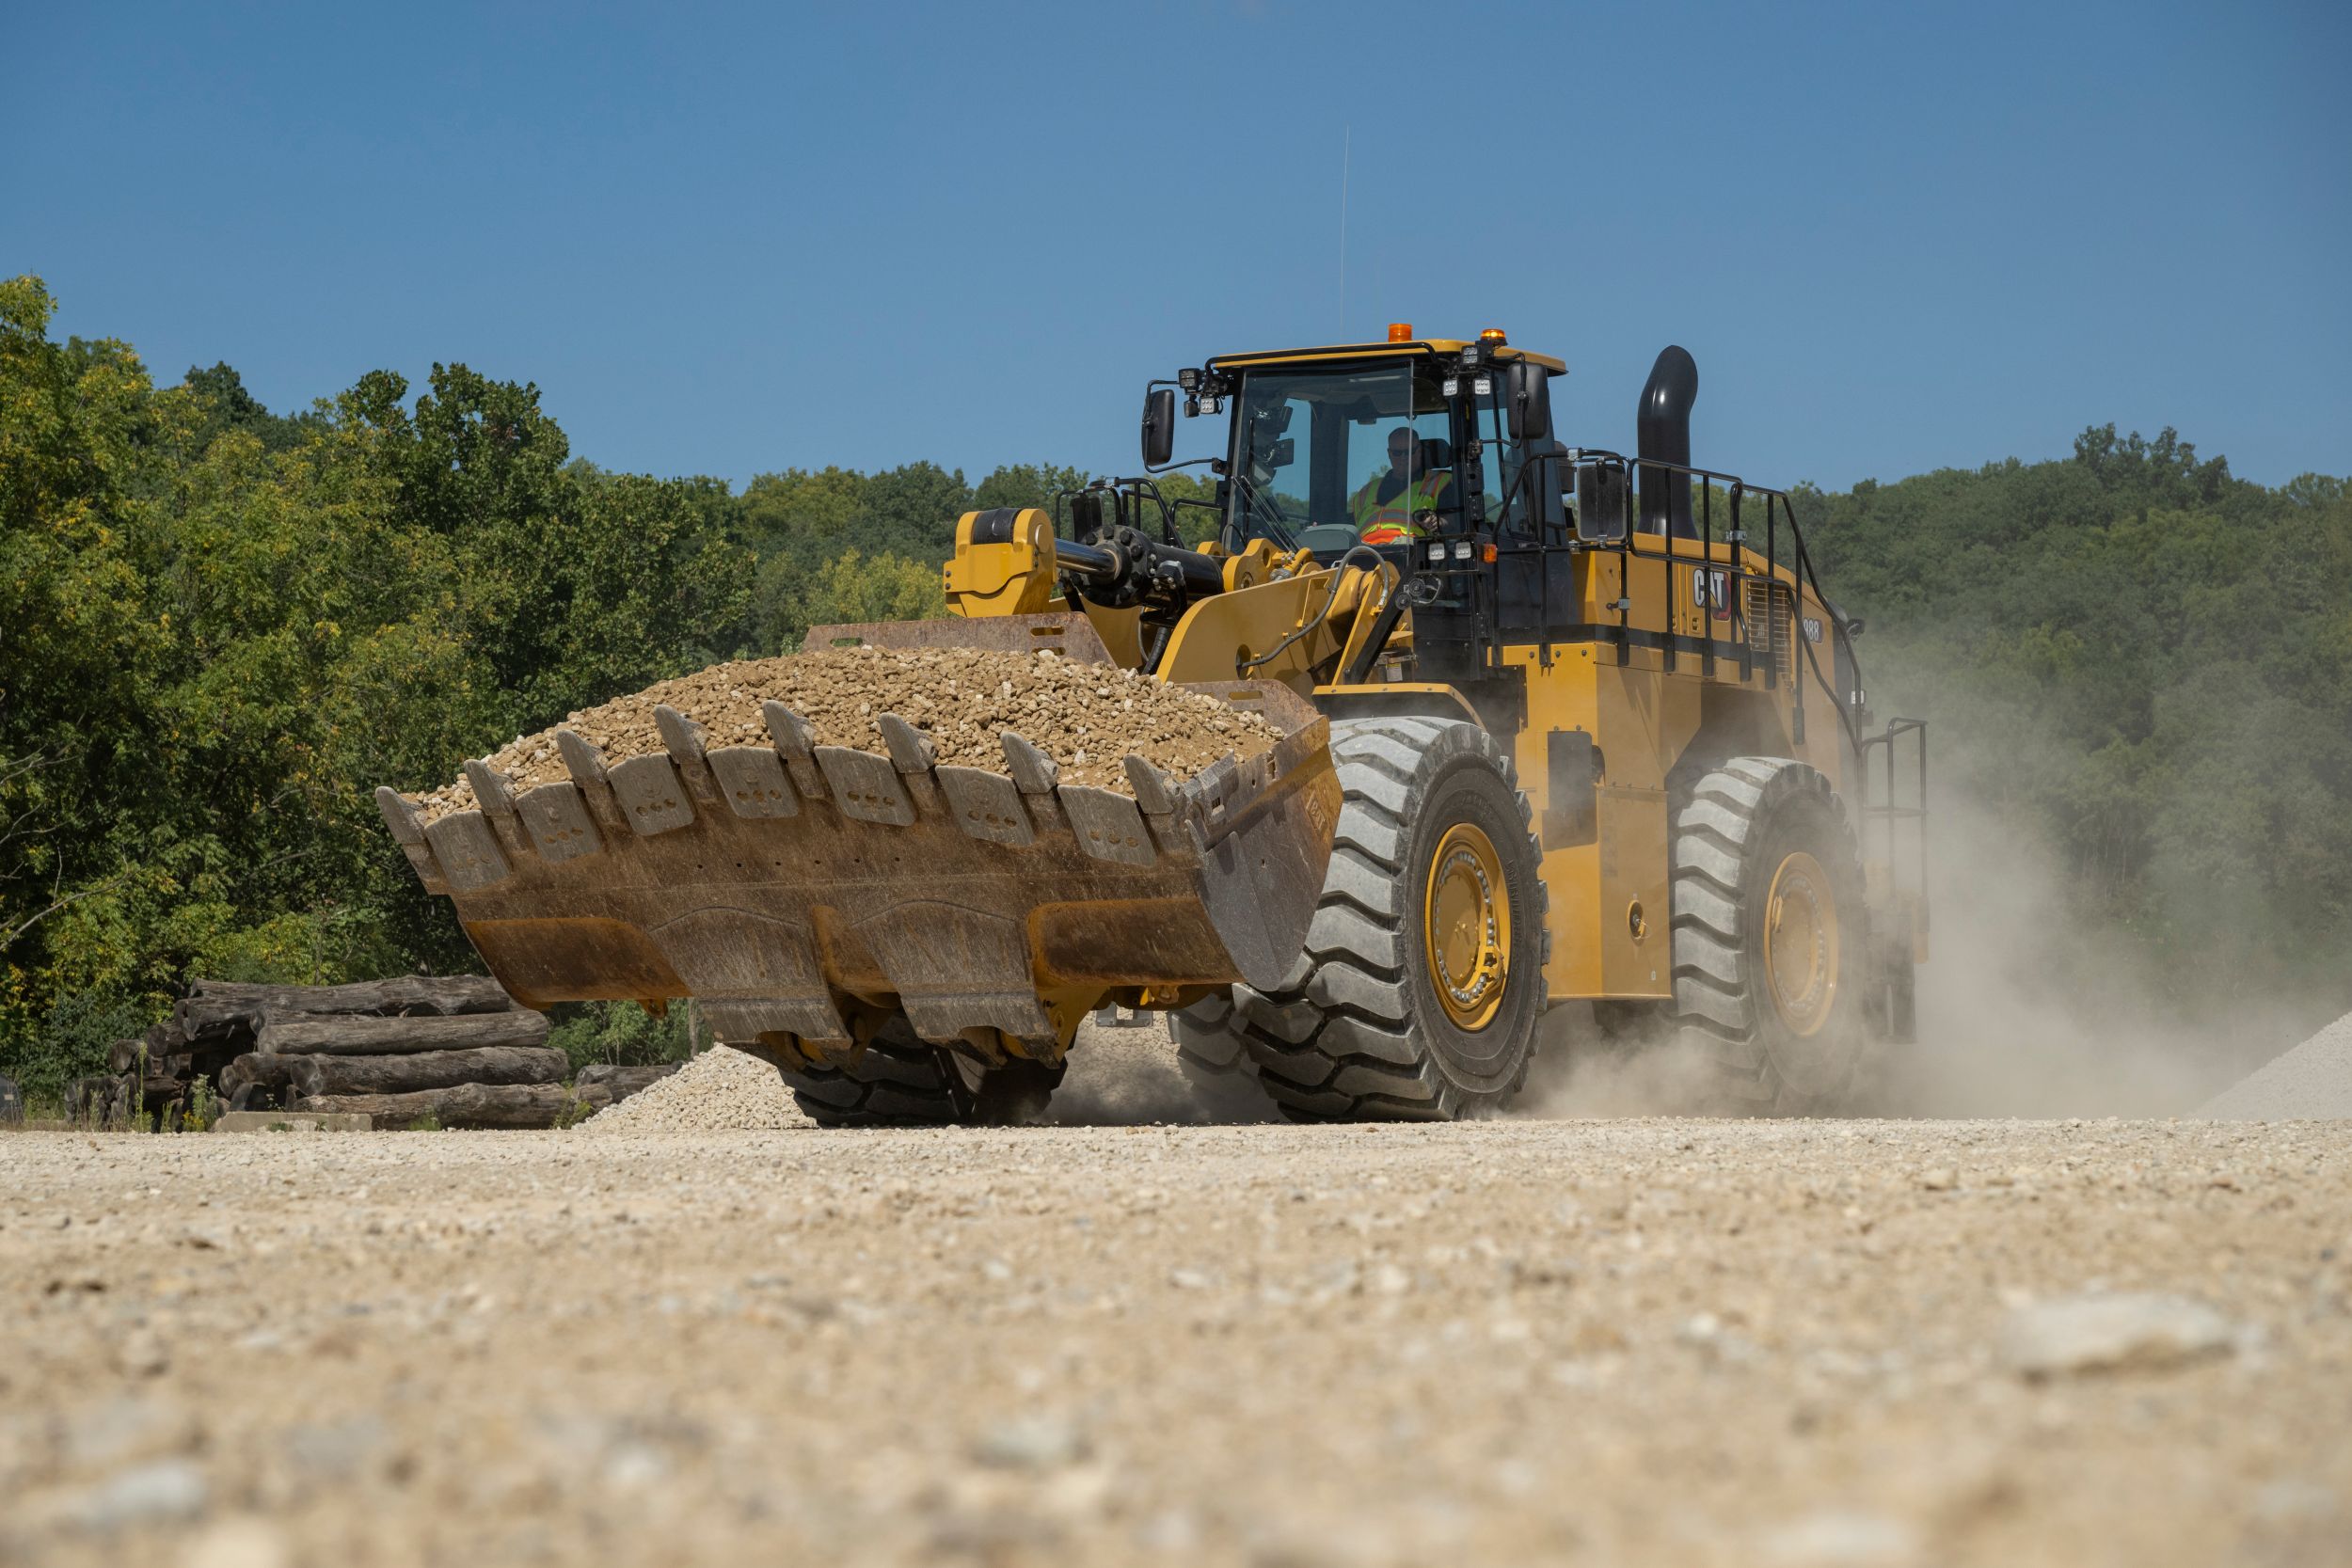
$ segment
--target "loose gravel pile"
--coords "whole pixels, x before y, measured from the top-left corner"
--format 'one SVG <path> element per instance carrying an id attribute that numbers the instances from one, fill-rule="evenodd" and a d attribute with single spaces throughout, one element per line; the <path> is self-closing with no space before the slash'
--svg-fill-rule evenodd
<path id="1" fill-rule="evenodd" d="M 589 1118 L 580 1126 L 596 1132 L 695 1132 L 767 1131 L 806 1128 L 814 1125 L 799 1110 L 774 1066 L 727 1046 L 717 1046 L 687 1062 L 679 1070 Z"/>
<path id="2" fill-rule="evenodd" d="M 2352 1014 L 2345 1015 L 2300 1045 L 2286 1052 L 2201 1108 L 2196 1116 L 2221 1120 L 2352 1119 Z"/>
<path id="3" fill-rule="evenodd" d="M 1271 749 L 1279 734 L 1267 721 L 1212 697 L 1163 684 L 1137 672 L 1068 659 L 1049 651 L 1032 655 L 977 650 L 886 650 L 860 646 L 725 663 L 568 715 L 562 724 L 511 742 L 485 760 L 517 790 L 567 778 L 554 735 L 558 727 L 577 731 L 613 763 L 662 750 L 654 709 L 667 704 L 704 725 L 708 745 L 768 744 L 760 703 L 776 699 L 809 719 L 818 743 L 882 751 L 879 716 L 893 712 L 930 736 L 943 763 L 1004 770 L 1000 733 L 1011 729 L 1057 759 L 1062 782 L 1130 791 L 1120 761 L 1133 751 L 1177 778 L 1188 778 L 1230 753 L 1249 757 Z M 427 821 L 476 806 L 470 784 L 462 777 L 446 786 L 411 797 Z"/>

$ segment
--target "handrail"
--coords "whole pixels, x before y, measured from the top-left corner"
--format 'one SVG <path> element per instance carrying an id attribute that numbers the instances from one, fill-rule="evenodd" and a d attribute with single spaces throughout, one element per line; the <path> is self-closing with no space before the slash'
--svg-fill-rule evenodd
<path id="1" fill-rule="evenodd" d="M 1629 475 L 1644 469 L 1700 480 L 1700 554 L 1694 557 L 1677 550 L 1674 531 L 1650 536 L 1661 540 L 1663 548 L 1647 551 L 1635 542 L 1643 536 L 1635 527 L 1635 490 L 1629 483 L 1623 499 L 1625 531 L 1617 540 L 1580 542 L 1570 548 L 1614 551 L 1626 555 L 1655 555 L 1667 563 L 1670 617 L 1674 562 L 1689 561 L 1709 571 L 1715 567 L 1710 502 L 1718 480 L 1733 495 L 1739 546 L 1745 551 L 1745 531 L 1737 528 L 1739 499 L 1750 494 L 1767 498 L 1767 579 L 1779 581 L 1778 522 L 1785 517 L 1794 553 L 1788 582 L 1801 595 L 1807 585 L 1820 605 L 1831 632 L 1833 652 L 1842 641 L 1859 677 L 1859 659 L 1851 654 L 1851 639 L 1821 587 L 1787 490 L 1751 483 L 1737 475 L 1661 459 L 1632 457 L 1604 448 L 1568 449 L 1566 460 L 1571 466 L 1588 460 L 1616 465 Z M 1814 681 L 1826 698 L 1857 757 L 1864 744 L 1860 729 L 1841 694 L 1821 669 L 1817 651 L 1797 623 L 1790 628 Z M 1629 595 L 1620 593 L 1619 632 L 1629 627 Z M 1800 696 L 1793 714 L 1798 738 L 1803 736 L 1803 704 Z M 1710 635 L 1701 654 L 1711 671 L 1714 640 Z M 1734 559 L 1729 568 L 1742 579 L 1754 575 Z M 1676 653 L 1670 641 L 1665 654 L 1671 670 Z M 1803 621 L 1792 610 L 1792 623 Z"/>

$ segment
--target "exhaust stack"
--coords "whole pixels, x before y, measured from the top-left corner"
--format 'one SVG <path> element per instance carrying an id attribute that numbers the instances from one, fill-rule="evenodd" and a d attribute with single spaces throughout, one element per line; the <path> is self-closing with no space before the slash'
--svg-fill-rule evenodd
<path id="1" fill-rule="evenodd" d="M 1689 420 L 1698 390 L 1698 374 L 1692 356 L 1677 345 L 1670 345 L 1659 355 L 1637 405 L 1637 450 L 1640 460 L 1691 465 Z M 1694 538 L 1689 475 L 1643 467 L 1640 477 L 1640 528 L 1643 532 Z"/>

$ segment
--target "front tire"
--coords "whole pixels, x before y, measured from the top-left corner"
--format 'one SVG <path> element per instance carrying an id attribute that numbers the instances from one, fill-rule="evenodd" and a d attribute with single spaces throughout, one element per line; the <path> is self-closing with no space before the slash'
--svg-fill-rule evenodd
<path id="1" fill-rule="evenodd" d="M 1546 998 L 1546 898 L 1529 809 L 1505 752 L 1481 726 L 1457 721 L 1386 716 L 1331 722 L 1331 750 L 1344 795 L 1326 884 L 1302 954 L 1281 985 L 1263 991 L 1239 983 L 1232 988 L 1235 1037 L 1264 1089 L 1285 1115 L 1295 1120 L 1452 1119 L 1493 1114 L 1523 1085 Z M 1216 1054 L 1195 1042 L 1194 1055 Z"/>
<path id="2" fill-rule="evenodd" d="M 1850 1093 L 1865 1041 L 1869 943 L 1858 848 L 1841 803 L 1819 770 L 1791 759 L 1743 756 L 1703 776 L 1677 818 L 1674 857 L 1674 991 L 1677 1022 L 1716 1068 L 1716 1085 L 1726 1109 L 1761 1116 L 1834 1112 Z"/>
<path id="3" fill-rule="evenodd" d="M 802 1112 L 826 1128 L 1027 1124 L 1041 1117 L 1065 1069 L 1013 1057 L 1000 1067 L 982 1069 L 946 1048 L 920 1039 L 901 1017 L 884 1024 L 851 1068 L 812 1064 L 778 1068 Z"/>

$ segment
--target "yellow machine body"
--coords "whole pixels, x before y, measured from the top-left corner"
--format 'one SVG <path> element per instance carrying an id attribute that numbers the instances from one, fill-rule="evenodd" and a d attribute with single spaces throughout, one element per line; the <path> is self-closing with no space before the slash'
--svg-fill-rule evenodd
<path id="1" fill-rule="evenodd" d="M 1659 1000 L 1672 995 L 1669 774 L 1703 738 L 1717 752 L 1788 756 L 1810 763 L 1842 791 L 1849 787 L 1847 751 L 1832 694 L 1806 679 L 1801 639 L 1825 649 L 1830 610 L 1792 569 L 1737 545 L 1633 536 L 1623 555 L 1595 550 L 1576 562 L 1577 622 L 1624 624 L 1626 646 L 1591 641 L 1500 645 L 1497 662 L 1524 672 L 1525 722 L 1507 737 L 1537 823 L 1557 818 L 1549 738 L 1555 734 L 1588 736 L 1603 768 L 1594 781 L 1590 839 L 1544 850 L 1551 940 L 1545 977 L 1550 999 Z M 1379 679 L 1349 684 L 1327 678 L 1349 665 L 1399 579 L 1393 567 L 1327 566 L 1253 540 L 1242 554 L 1222 558 L 1232 588 L 1192 604 L 1170 631 L 1156 674 L 1172 682 L 1276 679 L 1332 712 L 1392 711 L 1481 719 L 1477 705 L 1452 685 L 1414 679 L 1409 611 L 1388 641 Z M 1055 560 L 1049 517 L 1027 510 L 1010 540 L 974 544 L 977 513 L 963 516 L 946 580 L 951 611 L 970 619 L 1073 607 L 1049 596 Z M 1140 663 L 1135 615 L 1079 600 L 1118 663 Z M 1703 641 L 1713 656 L 1639 645 L 1665 634 Z M 1883 864 L 1869 866 L 1874 890 L 1888 883 Z M 1737 582 L 1748 602 L 1729 604 Z"/>

